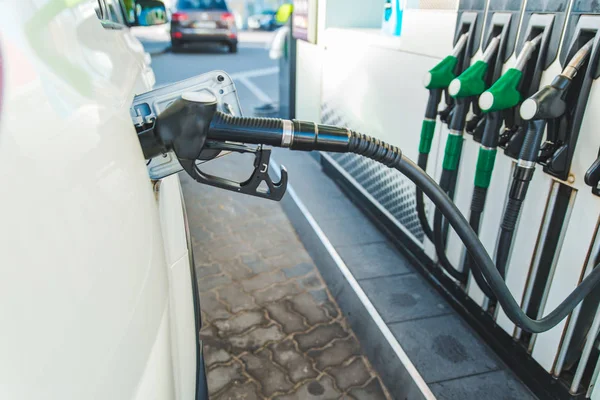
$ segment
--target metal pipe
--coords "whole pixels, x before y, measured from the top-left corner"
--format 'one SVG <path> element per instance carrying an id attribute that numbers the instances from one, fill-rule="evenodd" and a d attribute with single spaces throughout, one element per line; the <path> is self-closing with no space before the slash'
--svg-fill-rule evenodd
<path id="1" fill-rule="evenodd" d="M 586 61 L 593 46 L 594 38 L 588 41 L 585 45 L 581 47 L 571 59 L 568 64 L 563 70 L 561 74 L 562 75 L 572 80 L 576 75 L 578 71 Z"/>
<path id="2" fill-rule="evenodd" d="M 585 396 L 586 398 L 590 398 L 596 382 L 600 373 L 600 362 L 597 362 L 596 366 L 593 373 Z"/>
<path id="3" fill-rule="evenodd" d="M 542 39 L 543 35 L 544 34 L 540 34 L 533 39 L 525 42 L 521 52 L 516 61 L 514 68 L 523 71 L 527 62 L 531 57 L 535 51 Z"/>
<path id="4" fill-rule="evenodd" d="M 589 331 L 583 351 L 574 377 L 570 389 L 570 393 L 575 394 L 579 387 L 586 366 L 597 336 L 600 329 L 600 308 L 596 313 L 593 323 Z"/>
<path id="5" fill-rule="evenodd" d="M 562 340 L 561 346 L 553 372 L 554 377 L 559 377 L 562 371 L 565 359 L 578 319 L 581 308 L 581 303 L 573 312 L 569 320 L 563 341 Z M 600 253 L 600 234 L 597 234 L 590 252 L 590 255 L 582 279 L 588 276 L 594 266 L 594 259 L 593 255 Z"/>
<path id="6" fill-rule="evenodd" d="M 457 57 L 464 48 L 467 42 L 469 35 L 468 33 L 463 33 L 460 37 L 455 46 L 452 53 L 452 56 Z"/>
<path id="7" fill-rule="evenodd" d="M 500 35 L 497 36 L 493 38 L 492 38 L 488 46 L 482 56 L 482 61 L 483 61 L 489 64 L 489 63 L 497 51 L 500 43 Z"/>

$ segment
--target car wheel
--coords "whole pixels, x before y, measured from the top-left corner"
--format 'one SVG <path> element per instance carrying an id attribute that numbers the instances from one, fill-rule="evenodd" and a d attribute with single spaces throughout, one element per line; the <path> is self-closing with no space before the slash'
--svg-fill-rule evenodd
<path id="1" fill-rule="evenodd" d="M 229 52 L 232 53 L 237 53 L 238 50 L 237 43 L 230 43 L 229 46 Z"/>

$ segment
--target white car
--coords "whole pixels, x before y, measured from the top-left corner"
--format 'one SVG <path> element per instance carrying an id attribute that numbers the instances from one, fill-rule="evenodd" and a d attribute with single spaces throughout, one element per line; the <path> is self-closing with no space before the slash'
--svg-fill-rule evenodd
<path id="1" fill-rule="evenodd" d="M 198 337 L 199 315 L 191 253 L 178 177 L 174 175 L 158 181 L 150 180 L 129 110 L 134 96 L 152 89 L 155 78 L 141 44 L 130 32 L 129 25 L 148 25 L 165 21 L 163 5 L 155 0 L 138 1 L 133 22 L 127 22 L 121 0 L 29 0 L 3 2 L 0 17 L 0 180 L 2 184 L 0 218 L 0 399 L 205 399 L 206 385 Z"/>

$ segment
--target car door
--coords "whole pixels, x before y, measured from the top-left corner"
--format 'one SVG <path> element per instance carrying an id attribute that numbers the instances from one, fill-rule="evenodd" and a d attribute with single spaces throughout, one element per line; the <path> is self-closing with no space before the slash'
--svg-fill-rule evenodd
<path id="1" fill-rule="evenodd" d="M 0 178 L 3 183 L 0 219 L 0 322 L 2 337 L 0 344 L 0 398 L 23 399 L 51 398 L 70 399 L 150 399 L 191 398 L 194 394 L 196 366 L 192 289 L 178 181 L 175 176 L 158 185 L 149 180 L 143 156 L 128 112 L 134 94 L 144 89 L 140 79 L 146 66 L 125 26 L 102 15 L 103 0 L 27 0 L 4 3 L 0 18 L 1 86 L 0 137 Z"/>

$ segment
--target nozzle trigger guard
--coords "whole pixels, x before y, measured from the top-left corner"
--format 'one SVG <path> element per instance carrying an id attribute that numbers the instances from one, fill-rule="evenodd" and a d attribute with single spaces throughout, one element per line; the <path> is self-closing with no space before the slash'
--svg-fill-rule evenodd
<path id="1" fill-rule="evenodd" d="M 178 159 L 185 171 L 197 182 L 211 186 L 244 194 L 276 201 L 280 201 L 286 192 L 288 180 L 287 170 L 282 165 L 280 168 L 280 178 L 279 182 L 273 182 L 269 175 L 269 167 L 271 150 L 260 147 L 255 149 L 240 145 L 220 143 L 210 147 L 217 147 L 223 150 L 228 150 L 243 153 L 250 152 L 255 154 L 254 167 L 254 171 L 246 181 L 238 182 L 205 173 L 199 169 L 194 160 L 188 160 Z M 264 182 L 267 186 L 267 190 L 263 189 L 259 186 Z"/>

